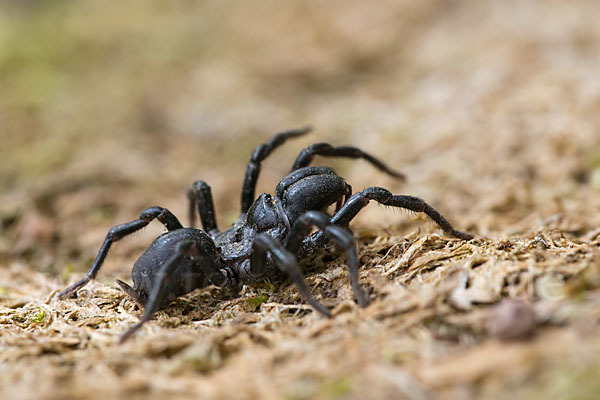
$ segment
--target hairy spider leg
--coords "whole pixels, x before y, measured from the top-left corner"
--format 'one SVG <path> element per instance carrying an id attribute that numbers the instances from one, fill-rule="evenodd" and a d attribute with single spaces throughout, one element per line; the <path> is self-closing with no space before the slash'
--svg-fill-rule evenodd
<path id="1" fill-rule="evenodd" d="M 333 224 L 327 214 L 316 211 L 308 211 L 297 219 L 292 227 L 291 231 L 287 237 L 286 248 L 294 254 L 298 254 L 301 249 L 303 239 L 310 233 L 312 226 L 315 226 L 321 230 L 326 237 L 347 252 L 347 260 L 351 284 L 355 297 L 360 307 L 366 307 L 368 304 L 368 299 L 361 287 L 359 281 L 359 264 L 356 243 L 351 233 L 347 230 L 339 226 Z"/>
<path id="2" fill-rule="evenodd" d="M 460 239 L 469 240 L 475 237 L 471 234 L 457 230 L 453 227 L 449 221 L 436 210 L 421 199 L 413 196 L 401 195 L 394 195 L 386 189 L 379 187 L 369 187 L 364 190 L 353 195 L 332 218 L 330 222 L 343 227 L 347 227 L 350 221 L 372 200 L 384 205 L 402 208 L 417 212 L 423 212 L 430 218 L 446 233 Z"/>
<path id="3" fill-rule="evenodd" d="M 268 251 L 274 260 L 277 267 L 289 276 L 295 285 L 299 292 L 301 297 L 317 311 L 327 317 L 332 317 L 329 309 L 315 299 L 310 292 L 310 290 L 303 276 L 301 269 L 298 264 L 295 255 L 285 248 L 281 243 L 265 233 L 260 233 L 254 238 L 253 249 L 251 257 L 251 272 L 253 276 L 260 277 L 264 275 L 266 271 L 267 253 Z"/>
<path id="4" fill-rule="evenodd" d="M 302 128 L 282 132 L 273 136 L 265 143 L 259 145 L 255 148 L 249 161 L 247 167 L 241 195 L 241 213 L 244 214 L 248 211 L 255 199 L 255 191 L 258 178 L 260 171 L 262 161 L 271 154 L 271 152 L 281 145 L 285 143 L 288 139 L 304 135 L 310 132 L 313 129 L 310 127 Z"/>
<path id="5" fill-rule="evenodd" d="M 134 325 L 121 336 L 119 343 L 123 343 L 145 324 L 159 308 L 162 300 L 167 294 L 167 279 L 180 264 L 185 256 L 191 256 L 193 258 L 198 255 L 198 243 L 192 240 L 181 240 L 177 245 L 174 253 L 161 267 L 155 278 L 152 290 L 144 309 L 144 313 L 139 322 Z M 208 268 L 213 283 L 217 285 L 222 285 L 226 283 L 226 278 L 216 265 L 208 263 L 204 263 L 201 265 L 197 265 L 201 268 Z"/>
<path id="6" fill-rule="evenodd" d="M 219 232 L 217 225 L 215 209 L 210 186 L 205 181 L 196 181 L 188 191 L 190 227 L 195 227 L 196 211 L 198 212 L 204 231 L 214 238 Z"/>
<path id="7" fill-rule="evenodd" d="M 58 294 L 58 299 L 63 299 L 85 285 L 90 281 L 96 277 L 105 259 L 112 244 L 126 236 L 138 231 L 148 225 L 152 220 L 157 219 L 170 231 L 183 228 L 179 221 L 170 211 L 165 208 L 155 206 L 146 209 L 141 212 L 139 219 L 113 227 L 109 230 L 92 266 L 84 278 L 65 289 Z"/>
<path id="8" fill-rule="evenodd" d="M 348 146 L 344 146 L 334 147 L 328 143 L 323 142 L 310 145 L 301 151 L 294 163 L 291 172 L 307 166 L 311 163 L 315 155 L 330 157 L 360 158 L 364 159 L 373 165 L 378 169 L 398 179 L 405 180 L 406 178 L 403 173 L 393 170 L 380 160 L 356 147 Z"/>

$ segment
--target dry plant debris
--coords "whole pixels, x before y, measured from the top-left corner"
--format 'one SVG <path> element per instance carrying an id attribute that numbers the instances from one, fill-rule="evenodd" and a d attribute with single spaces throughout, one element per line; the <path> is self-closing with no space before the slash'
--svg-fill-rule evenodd
<path id="1" fill-rule="evenodd" d="M 9 19 L 0 14 L 0 258 L 0 399 L 182 398 L 249 399 L 349 399 L 382 398 L 421 399 L 505 398 L 594 399 L 600 390 L 600 78 L 598 71 L 600 48 L 599 2 L 595 1 L 446 2 L 437 0 L 380 2 L 345 1 L 181 2 L 171 7 L 149 2 L 125 2 L 116 9 L 84 0 L 4 6 Z M 205 179 L 212 187 L 223 227 L 235 217 L 243 169 L 253 146 L 274 132 L 305 123 L 315 124 L 315 134 L 277 152 L 266 164 L 257 190 L 271 192 L 301 148 L 316 140 L 358 145 L 406 173 L 410 181 L 401 186 L 358 162 L 328 162 L 357 190 L 372 184 L 423 197 L 456 225 L 478 236 L 469 242 L 443 237 L 423 216 L 393 212 L 372 204 L 352 225 L 362 260 L 361 282 L 373 300 L 369 308 L 359 309 L 353 301 L 343 256 L 323 251 L 304 263 L 315 296 L 334 311 L 332 320 L 320 318 L 300 298 L 288 281 L 243 289 L 238 297 L 213 289 L 197 291 L 174 302 L 124 346 L 115 345 L 119 335 L 139 318 L 141 310 L 114 285 L 114 278 L 127 280 L 132 263 L 161 230 L 154 225 L 113 248 L 98 281 L 85 287 L 76 298 L 57 302 L 55 294 L 86 271 L 109 227 L 135 218 L 144 207 L 157 204 L 169 208 L 184 221 L 186 206 L 184 193 L 194 179 Z"/>

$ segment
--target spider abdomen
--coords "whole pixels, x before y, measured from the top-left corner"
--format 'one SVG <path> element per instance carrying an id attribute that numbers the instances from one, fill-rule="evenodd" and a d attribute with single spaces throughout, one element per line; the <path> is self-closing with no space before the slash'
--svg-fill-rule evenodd
<path id="1" fill-rule="evenodd" d="M 133 288 L 138 297 L 138 302 L 143 303 L 150 295 L 155 284 L 160 281 L 166 288 L 166 295 L 159 306 L 161 309 L 176 298 L 197 288 L 205 287 L 210 284 L 208 276 L 198 264 L 214 263 L 218 255 L 217 250 L 214 243 L 206 233 L 200 230 L 192 228 L 184 228 L 166 232 L 155 239 L 152 243 L 136 261 L 132 270 Z M 180 262 L 172 274 L 166 275 L 160 280 L 158 276 L 161 268 L 170 258 L 175 256 L 177 252 L 177 244 L 183 241 L 192 241 L 198 244 L 199 253 L 193 256 L 187 254 Z"/>

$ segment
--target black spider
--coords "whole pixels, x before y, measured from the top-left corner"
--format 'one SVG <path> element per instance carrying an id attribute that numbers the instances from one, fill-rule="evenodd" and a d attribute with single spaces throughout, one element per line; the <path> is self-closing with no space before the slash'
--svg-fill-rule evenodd
<path id="1" fill-rule="evenodd" d="M 379 169 L 397 178 L 404 179 L 402 174 L 391 169 L 374 157 L 355 147 L 346 146 L 334 147 L 326 143 L 313 144 L 301 151 L 288 175 L 277 185 L 275 197 L 263 192 L 255 201 L 255 189 L 262 161 L 275 149 L 288 139 L 306 134 L 311 128 L 304 128 L 280 133 L 255 148 L 247 167 L 241 198 L 241 214 L 229 229 L 221 232 L 217 227 L 211 189 L 204 181 L 196 181 L 189 191 L 191 228 L 185 228 L 169 210 L 161 207 L 150 207 L 143 211 L 138 219 L 110 229 L 91 268 L 84 278 L 59 293 L 59 298 L 65 298 L 95 278 L 112 244 L 126 236 L 143 228 L 156 218 L 169 230 L 157 238 L 135 263 L 132 271 L 133 287 L 119 280 L 117 282 L 123 290 L 145 309 L 142 318 L 121 337 L 122 343 L 149 320 L 155 311 L 166 306 L 177 297 L 212 284 L 224 288 L 233 288 L 285 273 L 291 278 L 303 299 L 323 315 L 330 316 L 330 311 L 311 295 L 296 258 L 325 245 L 327 239 L 346 251 L 351 284 L 357 303 L 364 308 L 369 302 L 359 283 L 359 265 L 355 240 L 347 228 L 350 221 L 372 200 L 387 205 L 425 213 L 447 233 L 458 238 L 468 240 L 472 235 L 457 230 L 438 212 L 419 198 L 403 195 L 394 195 L 384 188 L 372 187 L 353 194 L 350 186 L 330 168 L 309 166 L 314 156 L 363 158 Z M 196 208 L 200 216 L 203 230 L 193 228 Z M 336 202 L 336 210 L 333 216 L 326 214 L 325 210 Z M 311 234 L 313 227 L 319 228 Z"/>

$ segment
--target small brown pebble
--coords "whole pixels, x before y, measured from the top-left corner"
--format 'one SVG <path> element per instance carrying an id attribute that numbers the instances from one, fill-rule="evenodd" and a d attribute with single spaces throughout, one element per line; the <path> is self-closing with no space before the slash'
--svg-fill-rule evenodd
<path id="1" fill-rule="evenodd" d="M 487 330 L 490 335 L 499 339 L 509 341 L 526 339 L 532 335 L 536 327 L 536 317 L 535 312 L 530 303 L 526 301 L 504 300 L 499 304 L 493 307 L 487 322 Z"/>

